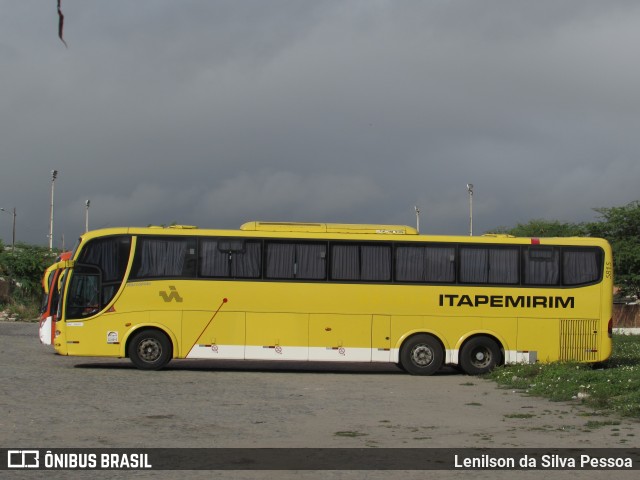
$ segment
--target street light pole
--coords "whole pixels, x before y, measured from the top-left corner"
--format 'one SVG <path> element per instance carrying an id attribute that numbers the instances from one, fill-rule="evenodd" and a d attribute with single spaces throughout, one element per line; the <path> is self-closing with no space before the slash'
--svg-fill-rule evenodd
<path id="1" fill-rule="evenodd" d="M 0 208 L 0 211 L 6 212 L 7 213 L 12 214 L 13 218 L 12 227 L 12 252 L 16 251 L 15 250 L 16 225 L 16 209 L 14 206 L 11 213 L 4 208 Z"/>
<path id="2" fill-rule="evenodd" d="M 90 201 L 88 198 L 85 203 L 86 208 L 85 213 L 85 233 L 89 231 L 89 213 Z"/>
<path id="3" fill-rule="evenodd" d="M 472 236 L 473 234 L 473 191 L 474 185 L 468 182 L 467 187 L 467 188 L 469 196 L 469 235 Z"/>
<path id="4" fill-rule="evenodd" d="M 54 210 L 54 187 L 58 172 L 57 170 L 52 170 L 51 173 L 52 178 L 51 181 L 51 192 L 50 213 L 50 217 L 49 240 L 49 250 L 51 251 L 53 248 L 53 232 Z"/>

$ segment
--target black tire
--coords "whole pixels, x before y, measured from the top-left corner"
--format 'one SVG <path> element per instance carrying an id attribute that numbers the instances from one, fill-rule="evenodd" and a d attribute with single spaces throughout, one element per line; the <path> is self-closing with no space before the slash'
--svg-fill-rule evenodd
<path id="1" fill-rule="evenodd" d="M 459 364 L 463 371 L 470 375 L 481 375 L 489 372 L 502 362 L 502 352 L 497 342 L 488 337 L 480 336 L 471 339 L 465 344 L 460 352 Z"/>
<path id="2" fill-rule="evenodd" d="M 438 340 L 429 335 L 421 334 L 410 337 L 403 345 L 400 354 L 400 366 L 411 375 L 431 375 L 438 371 L 442 367 L 444 359 L 444 352 L 442 346 Z"/>
<path id="3" fill-rule="evenodd" d="M 148 370 L 157 370 L 161 369 L 168 364 L 172 357 L 172 347 L 170 339 L 163 333 L 157 330 L 143 330 L 135 334 L 131 340 L 128 347 L 128 355 L 133 364 L 139 369 Z"/>

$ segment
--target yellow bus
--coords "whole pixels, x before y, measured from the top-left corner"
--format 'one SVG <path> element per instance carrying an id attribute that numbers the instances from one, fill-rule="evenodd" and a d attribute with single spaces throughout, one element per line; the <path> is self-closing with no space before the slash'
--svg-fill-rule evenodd
<path id="1" fill-rule="evenodd" d="M 602 362 L 611 355 L 613 270 L 611 248 L 605 240 L 592 238 L 516 238 L 505 236 L 429 236 L 406 226 L 248 222 L 236 230 L 208 230 L 186 227 L 113 228 L 88 232 L 81 237 L 71 259 L 56 266 L 64 270 L 53 346 L 62 355 L 129 358 L 138 369 L 161 369 L 173 358 L 274 360 L 394 363 L 412 375 L 429 375 L 450 364 L 469 374 L 482 374 L 501 364 L 563 361 Z"/>
<path id="2" fill-rule="evenodd" d="M 41 343 L 48 345 L 53 345 L 55 329 L 53 327 L 55 320 L 59 292 L 58 285 L 63 269 L 58 268 L 59 262 L 70 259 L 72 252 L 68 251 L 62 253 L 56 258 L 56 262 L 45 270 L 42 280 L 43 294 L 41 306 L 39 325 L 39 335 Z"/>

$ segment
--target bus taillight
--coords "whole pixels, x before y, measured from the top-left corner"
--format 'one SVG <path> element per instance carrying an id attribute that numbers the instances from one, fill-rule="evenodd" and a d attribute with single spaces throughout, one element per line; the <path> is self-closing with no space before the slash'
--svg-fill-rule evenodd
<path id="1" fill-rule="evenodd" d="M 612 338 L 613 330 L 613 319 L 611 318 L 608 323 L 608 334 L 609 338 Z"/>

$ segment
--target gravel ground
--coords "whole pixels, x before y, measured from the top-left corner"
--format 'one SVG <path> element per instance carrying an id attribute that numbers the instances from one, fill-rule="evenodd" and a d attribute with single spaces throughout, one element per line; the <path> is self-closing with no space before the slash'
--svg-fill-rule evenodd
<path id="1" fill-rule="evenodd" d="M 640 422 L 603 416 L 575 404 L 555 403 L 495 387 L 495 383 L 448 370 L 430 377 L 412 377 L 392 366 L 200 361 L 174 361 L 162 372 L 137 371 L 128 360 L 56 356 L 51 348 L 39 344 L 36 324 L 0 322 L 0 409 L 0 443 L 3 448 L 21 448 L 262 447 L 377 447 L 588 448 L 593 447 L 640 448 Z M 431 472 L 340 472 L 189 472 L 187 478 L 423 478 Z M 632 472 L 511 472 L 479 471 L 463 473 L 479 478 L 513 477 L 526 478 L 543 474 L 551 478 L 601 478 L 603 474 L 619 478 L 636 478 Z M 175 478 L 176 472 L 47 472 L 47 478 Z M 39 478 L 44 472 L 1 472 L 15 478 Z M 452 478 L 464 472 L 438 471 L 438 477 Z"/>

